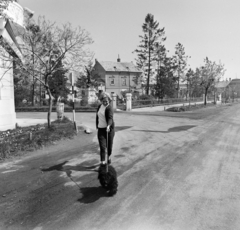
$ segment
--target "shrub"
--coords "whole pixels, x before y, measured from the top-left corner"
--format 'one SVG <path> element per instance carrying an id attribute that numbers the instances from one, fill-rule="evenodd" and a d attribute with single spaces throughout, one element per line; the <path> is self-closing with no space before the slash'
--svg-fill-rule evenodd
<path id="1" fill-rule="evenodd" d="M 151 100 L 155 98 L 151 95 L 150 95 L 143 94 L 139 96 L 139 100 Z"/>
<path id="2" fill-rule="evenodd" d="M 97 101 L 95 101 L 95 102 L 90 104 L 90 106 L 94 108 L 98 107 L 99 104 L 101 104 Z"/>
<path id="3" fill-rule="evenodd" d="M 88 104 L 88 100 L 85 98 L 81 100 L 80 103 L 81 106 L 86 106 Z"/>

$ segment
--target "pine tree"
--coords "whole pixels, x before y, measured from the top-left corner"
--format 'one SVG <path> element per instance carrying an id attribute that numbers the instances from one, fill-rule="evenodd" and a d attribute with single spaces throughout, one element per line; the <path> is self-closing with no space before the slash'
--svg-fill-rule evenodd
<path id="1" fill-rule="evenodd" d="M 156 83 L 154 87 L 155 91 L 155 96 L 156 96 L 162 99 L 164 96 L 173 97 L 176 91 L 176 86 L 177 78 L 174 74 L 176 67 L 173 62 L 172 58 L 165 57 L 162 62 L 162 63 L 159 68 L 156 77 Z"/>
<path id="2" fill-rule="evenodd" d="M 177 88 L 178 92 L 177 97 L 180 97 L 179 92 L 180 86 L 179 88 L 180 80 L 184 78 L 184 74 L 186 70 L 187 62 L 187 61 L 190 56 L 188 56 L 185 54 L 185 50 L 183 45 L 180 43 L 178 43 L 175 47 L 175 55 L 172 57 L 174 57 L 174 61 L 177 67 L 177 75 L 178 81 Z"/>
<path id="3" fill-rule="evenodd" d="M 166 40 L 164 28 L 160 29 L 157 27 L 159 27 L 159 23 L 158 22 L 154 20 L 154 16 L 152 14 L 148 14 L 146 15 L 144 24 L 142 26 L 143 31 L 143 35 L 138 36 L 142 39 L 140 42 L 139 49 L 134 50 L 137 54 L 137 66 L 145 72 L 147 84 L 146 89 L 146 93 L 149 94 L 150 80 L 150 78 L 152 74 L 152 66 L 153 64 L 156 60 L 156 44 L 160 44 L 164 41 Z"/>

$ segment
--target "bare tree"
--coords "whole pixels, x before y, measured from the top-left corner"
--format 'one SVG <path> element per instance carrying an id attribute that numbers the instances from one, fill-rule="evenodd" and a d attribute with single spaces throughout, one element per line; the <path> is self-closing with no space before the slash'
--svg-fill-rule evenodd
<path id="1" fill-rule="evenodd" d="M 7 16 L 4 11 L 6 10 L 9 4 L 10 3 L 14 1 L 12 0 L 1 0 L 0 3 L 0 17 L 8 18 L 7 17 Z"/>
<path id="2" fill-rule="evenodd" d="M 205 65 L 198 69 L 197 71 L 198 71 L 201 78 L 201 80 L 200 84 L 203 88 L 205 97 L 204 102 L 205 106 L 207 102 L 207 95 L 210 88 L 214 86 L 215 82 L 219 81 L 219 79 L 223 76 L 225 72 L 224 65 L 220 63 L 218 64 L 214 62 L 209 60 L 207 56 L 205 60 L 204 58 Z"/>
<path id="3" fill-rule="evenodd" d="M 24 56 L 24 60 L 18 68 L 23 71 L 23 69 L 29 73 L 44 86 L 49 97 L 49 108 L 47 118 L 49 128 L 51 125 L 51 114 L 53 102 L 53 98 L 49 86 L 49 79 L 54 73 L 62 68 L 61 62 L 65 69 L 72 71 L 76 70 L 78 71 L 82 68 L 92 59 L 93 53 L 89 51 L 89 45 L 93 42 L 88 32 L 80 27 L 72 28 L 71 24 L 67 23 L 59 27 L 53 23 L 46 21 L 44 17 L 40 17 L 35 25 L 40 28 L 35 35 L 34 42 L 31 30 L 27 30 L 23 37 L 24 44 L 21 48 Z"/>

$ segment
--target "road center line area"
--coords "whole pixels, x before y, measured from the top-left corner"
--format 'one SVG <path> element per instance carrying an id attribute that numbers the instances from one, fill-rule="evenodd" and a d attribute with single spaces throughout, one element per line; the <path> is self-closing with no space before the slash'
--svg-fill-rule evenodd
<path id="1" fill-rule="evenodd" d="M 92 132 L 87 135 L 82 129 L 74 139 L 61 141 L 53 145 L 25 155 L 16 159 L 11 159 L 0 163 L 0 229 L 39 230 L 71 230 L 78 229 L 85 230 L 104 229 L 125 230 L 200 230 L 216 229 L 221 230 L 235 230 L 240 229 L 240 149 L 239 145 L 240 123 L 240 104 L 234 104 L 230 106 L 213 106 L 192 112 L 173 113 L 161 111 L 155 111 L 150 113 L 132 112 L 116 112 L 114 116 L 116 125 L 116 131 L 113 148 L 112 163 L 117 172 L 119 185 L 117 195 L 109 197 L 99 183 L 98 178 L 99 149 L 96 136 L 95 121 L 95 113 L 76 113 L 76 120 L 78 124 L 88 126 Z M 46 113 L 18 113 L 17 118 L 22 119 L 32 118 L 41 119 L 46 118 Z M 72 113 L 66 113 L 70 118 Z"/>

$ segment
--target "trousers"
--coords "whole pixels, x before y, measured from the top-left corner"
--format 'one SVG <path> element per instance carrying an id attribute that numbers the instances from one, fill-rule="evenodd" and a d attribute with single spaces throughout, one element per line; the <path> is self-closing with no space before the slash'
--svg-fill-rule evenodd
<path id="1" fill-rule="evenodd" d="M 100 151 L 100 159 L 101 161 L 105 161 L 106 147 L 107 149 L 108 157 L 111 156 L 112 153 L 113 141 L 115 135 L 115 131 L 114 129 L 110 129 L 110 131 L 108 133 L 108 147 L 107 144 L 107 133 L 106 128 L 98 128 L 98 135 L 97 133 L 99 143 Z"/>

